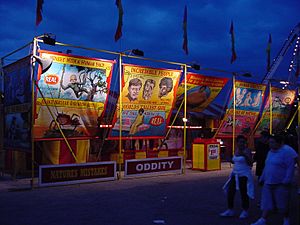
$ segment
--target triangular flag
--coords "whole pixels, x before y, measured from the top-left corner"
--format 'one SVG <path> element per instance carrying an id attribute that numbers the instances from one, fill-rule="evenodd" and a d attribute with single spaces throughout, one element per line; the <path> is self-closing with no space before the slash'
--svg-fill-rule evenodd
<path id="1" fill-rule="evenodd" d="M 122 34 L 123 17 L 123 9 L 121 0 L 116 0 L 116 3 L 115 3 L 117 6 L 119 11 L 119 15 L 117 29 L 115 33 L 115 37 L 114 35 L 115 41 L 117 41 L 121 38 Z"/>
<path id="2" fill-rule="evenodd" d="M 271 57 L 270 52 L 271 54 L 271 49 L 272 39 L 271 34 L 269 34 L 269 38 L 268 43 L 266 50 L 267 54 L 267 72 L 269 72 L 271 67 Z"/>
<path id="3" fill-rule="evenodd" d="M 37 26 L 41 23 L 42 19 L 42 13 L 43 9 L 42 9 L 44 1 L 45 0 L 37 0 L 36 15 L 36 26 Z"/>
<path id="4" fill-rule="evenodd" d="M 235 50 L 235 43 L 234 32 L 233 21 L 231 21 L 230 31 L 231 37 L 231 45 L 232 43 L 231 49 L 232 53 L 231 60 L 231 65 L 237 58 L 237 56 Z"/>
<path id="5" fill-rule="evenodd" d="M 188 53 L 188 46 L 187 31 L 187 7 L 186 5 L 184 10 L 183 25 L 183 50 L 184 50 L 187 55 Z"/>

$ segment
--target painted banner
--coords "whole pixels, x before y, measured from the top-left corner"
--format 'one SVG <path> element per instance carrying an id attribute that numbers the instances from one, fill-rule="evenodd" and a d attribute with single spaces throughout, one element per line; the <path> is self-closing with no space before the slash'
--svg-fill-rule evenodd
<path id="1" fill-rule="evenodd" d="M 50 58 L 54 61 L 51 66 L 43 75 L 39 69 L 38 84 L 40 91 L 37 91 L 36 110 L 36 118 L 34 130 L 36 139 L 45 139 L 62 138 L 59 130 L 47 107 L 47 104 L 59 124 L 66 137 L 80 137 L 87 138 L 95 135 L 99 119 L 102 113 L 105 109 L 105 106 L 110 87 L 110 83 L 114 61 L 109 61 L 101 59 L 89 58 L 45 51 L 40 51 L 40 56 L 45 59 Z"/>
<path id="2" fill-rule="evenodd" d="M 262 107 L 263 97 L 267 86 L 264 85 L 253 83 L 238 81 L 236 81 L 235 86 L 235 92 L 236 100 L 235 105 L 236 109 L 235 116 L 236 114 L 235 127 L 235 135 L 249 135 L 253 130 L 257 121 L 261 107 Z M 231 97 L 226 114 L 216 135 L 216 137 L 232 137 L 233 125 L 233 93 L 231 93 Z"/>
<path id="3" fill-rule="evenodd" d="M 123 68 L 123 80 L 122 99 L 123 103 L 122 118 L 122 135 L 124 139 L 129 138 L 162 138 L 165 136 L 166 128 L 169 118 L 170 112 L 173 106 L 176 92 L 181 71 L 177 70 L 160 69 L 133 65 L 125 64 Z M 113 139 L 119 138 L 119 108 L 115 115 L 115 123 L 109 137 Z"/>
<path id="4" fill-rule="evenodd" d="M 203 75 L 191 73 L 187 73 L 187 111 L 197 112 L 201 112 L 215 99 L 227 82 L 228 78 L 211 77 Z M 179 86 L 176 97 L 176 108 L 178 109 L 184 99 L 184 79 Z"/>
<path id="5" fill-rule="evenodd" d="M 272 96 L 272 133 L 276 133 L 284 130 L 287 122 L 287 120 L 291 111 L 291 108 L 295 98 L 296 92 L 295 90 L 288 90 L 274 87 L 273 86 L 271 90 Z M 257 128 L 255 132 L 255 136 L 259 136 L 260 132 L 264 130 L 268 131 L 270 128 L 270 101 L 268 97 L 268 99 L 263 110 L 263 114 Z"/>
<path id="6" fill-rule="evenodd" d="M 4 106 L 6 107 L 11 105 L 15 105 L 27 103 L 31 103 L 31 56 L 26 56 L 26 57 L 16 62 L 6 66 L 3 68 L 4 76 Z"/>
<path id="7" fill-rule="evenodd" d="M 8 149 L 24 151 L 31 152 L 31 108 L 32 103 L 31 84 L 31 56 L 26 56 L 26 57 L 16 62 L 6 66 L 3 68 L 4 76 L 4 144 L 4 149 Z"/>

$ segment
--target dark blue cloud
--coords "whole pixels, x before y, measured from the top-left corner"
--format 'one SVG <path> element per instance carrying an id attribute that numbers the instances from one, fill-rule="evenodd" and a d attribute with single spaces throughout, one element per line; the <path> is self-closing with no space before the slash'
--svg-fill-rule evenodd
<path id="1" fill-rule="evenodd" d="M 300 2 L 296 0 L 286 2 L 281 0 L 239 0 L 233 1 L 219 0 L 215 1 L 195 0 L 186 1 L 146 0 L 123 0 L 124 16 L 123 36 L 119 42 L 115 43 L 114 36 L 118 18 L 118 11 L 114 1 L 80 0 L 66 0 L 56 1 L 44 0 L 43 19 L 39 27 L 35 28 L 35 13 L 36 1 L 22 0 L 9 1 L 2 0 L 0 7 L 0 17 L 1 21 L 0 40 L 1 57 L 31 41 L 34 36 L 44 33 L 52 33 L 56 35 L 58 41 L 65 43 L 115 51 L 122 51 L 127 49 L 138 48 L 144 50 L 146 57 L 183 62 L 196 62 L 207 68 L 215 68 L 232 71 L 251 71 L 258 80 L 266 73 L 266 48 L 269 32 L 273 39 L 271 55 L 274 58 L 281 48 L 290 31 L 300 22 L 299 15 Z M 188 7 L 188 37 L 190 54 L 186 56 L 182 49 L 183 34 L 182 29 L 183 10 L 186 3 Z M 231 20 L 233 20 L 235 31 L 237 59 L 233 65 L 230 64 L 231 50 L 229 29 Z M 286 76 L 292 55 L 290 51 L 278 69 L 279 76 Z M 90 53 L 86 52 L 83 54 L 100 57 L 96 52 Z M 84 52 L 76 49 L 73 53 L 80 54 Z"/>

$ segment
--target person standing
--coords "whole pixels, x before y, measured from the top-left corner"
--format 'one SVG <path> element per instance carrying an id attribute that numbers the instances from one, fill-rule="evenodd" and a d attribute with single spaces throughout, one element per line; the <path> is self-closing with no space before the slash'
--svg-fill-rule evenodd
<path id="1" fill-rule="evenodd" d="M 253 161 L 256 162 L 256 168 L 255 175 L 256 175 L 258 180 L 259 180 L 261 176 L 265 166 L 265 161 L 270 148 L 269 145 L 269 139 L 270 135 L 268 131 L 262 131 L 259 138 L 255 144 L 255 153 L 253 157 Z M 259 202 L 258 200 L 257 205 L 260 206 L 260 201 Z"/>
<path id="2" fill-rule="evenodd" d="M 259 134 L 261 135 L 260 137 L 255 144 L 255 153 L 253 159 L 255 163 L 256 161 L 256 171 L 255 173 L 258 178 L 259 179 L 262 174 L 263 170 L 265 166 L 265 161 L 270 148 L 268 143 L 270 135 L 268 131 L 263 131 Z"/>
<path id="3" fill-rule="evenodd" d="M 233 156 L 232 161 L 233 165 L 233 169 L 228 181 L 225 184 L 223 188 L 227 195 L 227 201 L 228 209 L 220 214 L 221 217 L 232 217 L 235 215 L 234 208 L 234 200 L 236 189 L 240 191 L 242 206 L 243 210 L 238 218 L 243 219 L 248 217 L 249 202 L 249 198 L 254 198 L 254 184 L 251 170 L 252 168 L 252 162 L 251 151 L 247 147 L 247 141 L 246 137 L 242 135 L 238 135 L 236 140 L 237 142 L 237 147 Z"/>
<path id="4" fill-rule="evenodd" d="M 270 211 L 276 207 L 280 213 L 282 213 L 284 217 L 283 225 L 289 225 L 289 199 L 292 185 L 297 154 L 293 148 L 287 145 L 283 144 L 283 137 L 280 135 L 271 135 L 269 139 L 269 144 L 270 150 L 267 156 L 265 163 L 265 167 L 259 181 L 263 186 L 262 191 L 261 204 L 262 216 L 255 222 L 250 225 L 265 225 L 268 216 Z"/>

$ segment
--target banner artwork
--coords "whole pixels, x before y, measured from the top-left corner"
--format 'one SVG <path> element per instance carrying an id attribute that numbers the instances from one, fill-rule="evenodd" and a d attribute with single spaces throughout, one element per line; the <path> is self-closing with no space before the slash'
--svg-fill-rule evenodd
<path id="1" fill-rule="evenodd" d="M 262 106 L 264 93 L 265 93 L 266 86 L 248 82 L 236 81 L 235 86 L 235 106 L 236 110 L 235 115 L 235 134 L 237 135 L 241 134 L 242 135 L 250 135 L 254 128 L 258 118 L 260 110 Z M 233 93 L 232 91 L 228 107 L 226 114 L 218 131 L 216 137 L 232 137 L 233 127 Z"/>
<path id="2" fill-rule="evenodd" d="M 50 58 L 54 61 L 49 69 L 43 75 L 39 69 L 38 86 L 36 105 L 35 138 L 40 139 L 47 139 L 60 138 L 61 134 L 54 119 L 56 119 L 60 127 L 66 136 L 71 137 L 90 137 L 94 136 L 97 129 L 97 125 L 102 113 L 105 109 L 105 105 L 107 100 L 112 72 L 114 62 L 100 59 L 88 58 L 57 53 L 42 51 L 39 54 L 44 58 Z M 54 116 L 52 117 L 48 107 Z"/>
<path id="3" fill-rule="evenodd" d="M 175 70 L 160 69 L 130 65 L 124 65 L 123 70 L 123 79 L 122 100 L 123 104 L 122 119 L 122 136 L 125 138 L 133 138 L 131 137 L 140 138 L 144 137 L 151 138 L 155 138 L 164 137 L 167 123 L 168 123 L 170 112 L 173 106 L 176 92 L 181 71 Z M 119 138 L 119 129 L 120 125 L 119 118 L 119 110 L 117 110 L 115 123 L 109 138 Z"/>

